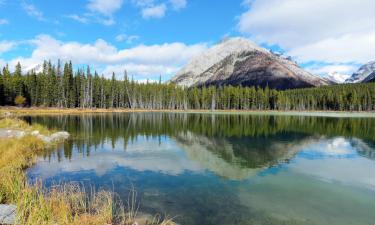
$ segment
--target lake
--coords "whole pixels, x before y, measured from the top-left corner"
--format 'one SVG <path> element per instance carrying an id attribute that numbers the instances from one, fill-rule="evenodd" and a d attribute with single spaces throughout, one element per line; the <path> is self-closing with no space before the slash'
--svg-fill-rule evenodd
<path id="1" fill-rule="evenodd" d="M 36 164 L 27 171 L 29 180 L 42 179 L 47 187 L 63 181 L 75 181 L 96 189 L 114 190 L 125 203 L 133 186 L 136 190 L 140 213 L 168 215 L 181 224 L 192 225 L 277 224 L 330 225 L 371 225 L 375 223 L 375 118 L 336 118 L 330 117 L 259 115 L 160 113 L 114 113 L 110 114 L 44 116 L 25 117 L 31 123 L 39 123 L 57 130 L 67 130 L 72 137 L 65 143 L 41 155 Z"/>

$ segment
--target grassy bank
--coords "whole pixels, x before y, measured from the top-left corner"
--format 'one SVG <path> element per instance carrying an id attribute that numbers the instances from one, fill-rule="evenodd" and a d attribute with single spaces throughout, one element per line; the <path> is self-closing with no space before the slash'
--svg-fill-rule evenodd
<path id="1" fill-rule="evenodd" d="M 115 224 L 119 224 L 124 225 L 133 223 L 136 215 L 136 208 L 133 200 L 127 209 L 120 203 L 114 203 L 115 197 L 113 193 L 107 191 L 91 192 L 87 193 L 82 186 L 73 183 L 57 185 L 47 190 L 38 181 L 34 184 L 28 184 L 24 170 L 33 164 L 39 152 L 45 151 L 47 147 L 43 141 L 32 135 L 27 135 L 19 138 L 0 137 L 0 203 L 11 204 L 17 205 L 17 224 L 29 225 L 52 224 L 57 224 L 61 225 L 70 224 L 90 224 L 94 225 Z M 15 119 L 0 119 L 0 129 L 15 129 L 27 131 L 32 131 L 37 130 L 42 133 L 47 134 L 52 132 L 39 125 L 35 125 L 31 126 L 21 120 Z M 171 221 L 166 221 L 160 222 L 156 219 L 150 224 L 175 224 Z"/>

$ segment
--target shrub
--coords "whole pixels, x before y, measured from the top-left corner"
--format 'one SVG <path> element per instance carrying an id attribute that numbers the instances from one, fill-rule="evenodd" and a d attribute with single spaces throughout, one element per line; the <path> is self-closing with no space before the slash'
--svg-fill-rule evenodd
<path id="1" fill-rule="evenodd" d="M 19 95 L 15 98 L 14 103 L 18 106 L 23 106 L 26 102 L 26 98 L 20 95 Z"/>

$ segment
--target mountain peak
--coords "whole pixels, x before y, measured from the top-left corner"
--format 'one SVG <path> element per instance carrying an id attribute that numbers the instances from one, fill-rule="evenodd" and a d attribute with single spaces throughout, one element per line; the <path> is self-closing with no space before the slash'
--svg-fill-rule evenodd
<path id="1" fill-rule="evenodd" d="M 200 55 L 194 58 L 181 70 L 170 80 L 175 83 L 182 76 L 188 74 L 191 76 L 185 78 L 184 82 L 179 83 L 183 86 L 190 86 L 194 85 L 197 76 L 204 72 L 217 63 L 223 60 L 228 56 L 233 54 L 237 54 L 246 51 L 253 51 L 268 52 L 268 50 L 260 47 L 256 43 L 244 38 L 240 37 L 233 37 L 229 38 L 225 38 L 218 43 L 210 48 L 206 51 Z"/>
<path id="2" fill-rule="evenodd" d="M 225 39 L 193 59 L 171 79 L 171 82 L 183 86 L 189 87 L 207 85 L 231 85 L 254 86 L 269 86 L 270 88 L 283 89 L 299 87 L 309 87 L 327 84 L 327 81 L 322 79 L 307 72 L 302 69 L 293 61 L 280 55 L 274 54 L 266 49 L 259 46 L 254 42 L 244 38 L 238 37 Z"/>

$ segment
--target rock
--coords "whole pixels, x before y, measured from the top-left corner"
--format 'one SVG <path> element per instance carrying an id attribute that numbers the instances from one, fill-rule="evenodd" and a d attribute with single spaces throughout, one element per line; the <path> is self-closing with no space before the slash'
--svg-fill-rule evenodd
<path id="1" fill-rule="evenodd" d="M 41 133 L 39 131 L 35 130 L 36 131 L 32 131 L 31 134 L 31 135 L 36 136 L 37 136 Z"/>
<path id="2" fill-rule="evenodd" d="M 50 136 L 51 140 L 51 141 L 55 141 L 68 139 L 70 135 L 69 134 L 69 133 L 64 131 L 62 132 L 57 132 L 53 134 Z"/>
<path id="3" fill-rule="evenodd" d="M 14 205 L 8 205 L 0 204 L 0 224 L 13 224 L 15 223 L 16 215 L 16 211 L 17 207 Z"/>

